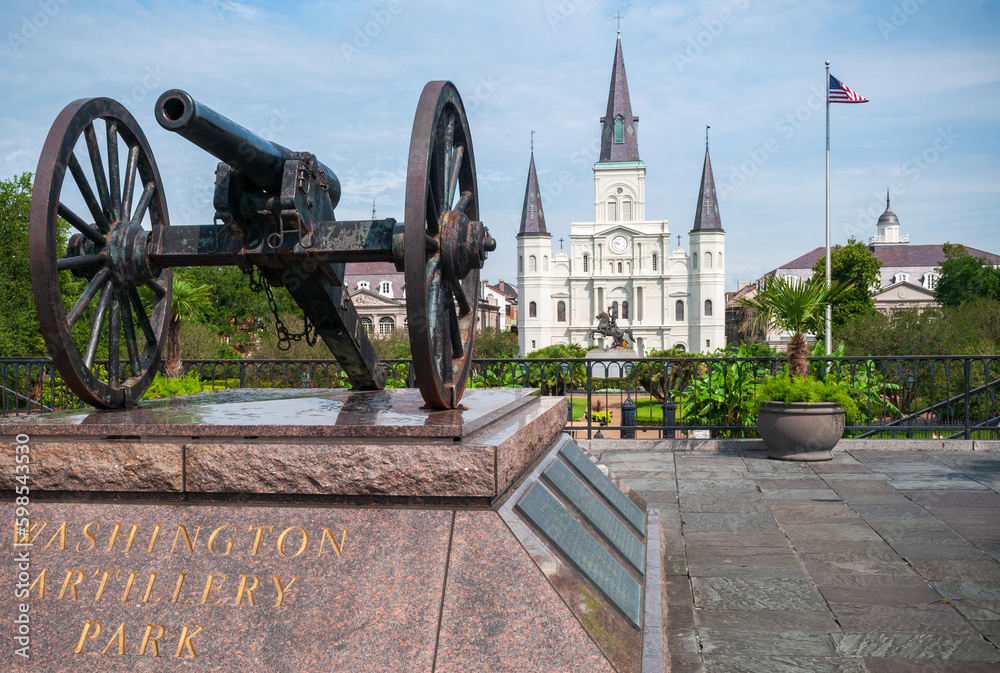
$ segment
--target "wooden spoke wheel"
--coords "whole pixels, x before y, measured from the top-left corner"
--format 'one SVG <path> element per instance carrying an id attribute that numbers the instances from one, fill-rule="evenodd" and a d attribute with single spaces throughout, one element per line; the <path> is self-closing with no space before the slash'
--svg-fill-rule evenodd
<path id="1" fill-rule="evenodd" d="M 170 320 L 171 271 L 149 268 L 146 257 L 146 242 L 151 227 L 169 225 L 163 187 L 148 142 L 133 116 L 120 104 L 105 97 L 75 100 L 60 113 L 49 132 L 36 171 L 30 215 L 29 251 L 35 303 L 43 335 L 53 360 L 66 385 L 84 401 L 102 409 L 135 406 L 150 385 L 159 366 Z"/>
<path id="2" fill-rule="evenodd" d="M 480 272 L 487 253 L 496 247 L 479 218 L 479 203 L 472 140 L 463 105 L 457 90 L 451 82 L 437 81 L 425 85 L 416 111 L 409 152 L 405 204 L 404 241 L 404 261 L 408 325 L 416 383 L 428 407 L 435 409 L 457 408 L 467 380 L 476 330 Z"/>

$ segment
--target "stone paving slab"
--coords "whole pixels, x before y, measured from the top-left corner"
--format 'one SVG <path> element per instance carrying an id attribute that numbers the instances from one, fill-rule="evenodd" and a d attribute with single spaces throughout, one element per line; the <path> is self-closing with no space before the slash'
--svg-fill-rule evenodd
<path id="1" fill-rule="evenodd" d="M 670 451 L 677 442 L 594 442 L 595 455 L 644 496 L 654 493 L 664 500 L 665 617 L 672 673 L 847 671 L 854 673 L 976 673 L 1000 670 L 1000 451 L 971 451 L 973 442 L 961 453 L 953 443 L 894 441 L 888 451 L 873 442 L 851 444 L 832 461 L 812 464 L 774 461 L 740 443 L 713 453 L 707 444 L 689 452 Z"/>

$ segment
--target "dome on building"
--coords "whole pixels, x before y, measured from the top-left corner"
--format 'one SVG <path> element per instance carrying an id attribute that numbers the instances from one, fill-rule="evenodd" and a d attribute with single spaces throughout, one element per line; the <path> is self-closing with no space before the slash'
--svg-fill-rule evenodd
<path id="1" fill-rule="evenodd" d="M 876 225 L 898 225 L 899 223 L 898 217 L 891 211 L 889 201 L 889 196 L 887 191 L 887 204 L 886 209 L 883 214 L 881 214 Z"/>

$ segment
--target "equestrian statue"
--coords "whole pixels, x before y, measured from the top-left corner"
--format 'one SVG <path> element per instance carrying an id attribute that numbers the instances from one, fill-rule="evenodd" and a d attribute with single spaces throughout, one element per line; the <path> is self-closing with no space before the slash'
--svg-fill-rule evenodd
<path id="1" fill-rule="evenodd" d="M 632 348 L 634 344 L 634 340 L 630 331 L 621 329 L 617 324 L 617 307 L 613 303 L 606 312 L 599 313 L 597 317 L 598 321 L 598 326 L 588 334 L 588 338 L 593 338 L 593 334 L 600 334 L 606 337 L 611 337 L 614 341 L 613 348 Z"/>

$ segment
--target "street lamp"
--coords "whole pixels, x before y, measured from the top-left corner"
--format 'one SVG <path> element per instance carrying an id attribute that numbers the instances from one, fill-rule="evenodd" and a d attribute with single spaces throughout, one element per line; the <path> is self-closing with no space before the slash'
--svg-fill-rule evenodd
<path id="1" fill-rule="evenodd" d="M 632 400 L 630 395 L 631 383 L 630 378 L 635 365 L 631 362 L 626 362 L 623 367 L 626 377 L 626 386 L 627 400 L 621 405 L 622 421 L 622 428 L 620 434 L 621 438 L 635 438 L 636 412 L 637 407 L 636 403 Z"/>
<path id="2" fill-rule="evenodd" d="M 562 379 L 564 387 L 564 393 L 566 397 L 567 409 L 567 422 L 572 423 L 573 419 L 573 408 L 572 401 L 569 395 L 569 385 L 570 375 L 572 367 L 569 363 L 564 362 L 560 364 L 558 369 Z"/>
<path id="3" fill-rule="evenodd" d="M 676 405 L 672 399 L 671 390 L 671 377 L 673 365 L 670 361 L 664 364 L 664 379 L 663 384 L 664 398 L 662 404 L 662 412 L 664 428 L 662 432 L 662 437 L 666 439 L 668 431 L 673 435 L 674 432 L 673 427 L 676 423 Z"/>

